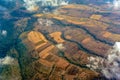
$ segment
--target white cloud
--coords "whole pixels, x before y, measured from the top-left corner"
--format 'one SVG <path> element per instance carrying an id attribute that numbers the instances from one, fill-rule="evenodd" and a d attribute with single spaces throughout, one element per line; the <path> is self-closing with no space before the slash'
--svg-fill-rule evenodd
<path id="1" fill-rule="evenodd" d="M 119 9 L 120 7 L 120 0 L 114 0 L 113 3 L 114 9 Z"/>
<path id="2" fill-rule="evenodd" d="M 113 0 L 112 2 L 110 1 L 105 2 L 109 5 L 110 8 L 111 6 L 113 10 L 120 10 L 120 0 Z"/>
<path id="3" fill-rule="evenodd" d="M 62 44 L 57 44 L 56 47 L 61 50 L 64 50 L 65 48 L 63 44 L 61 43 Z"/>
<path id="4" fill-rule="evenodd" d="M 93 70 L 100 69 L 101 70 L 101 74 L 102 72 L 103 74 L 106 78 L 111 79 L 116 78 L 114 79 L 119 80 L 120 78 L 120 44 L 119 46 L 120 42 L 116 42 L 112 49 L 108 51 L 108 54 L 106 59 L 97 57 L 89 57 L 88 59 L 90 62 L 87 66 L 91 68 Z"/>
<path id="5" fill-rule="evenodd" d="M 58 6 L 67 5 L 69 3 L 64 0 L 23 0 L 24 2 L 24 7 L 29 11 L 35 11 L 37 7 L 38 8 L 42 6 Z M 39 4 L 38 5 L 38 3 L 39 3 Z"/>
<path id="6" fill-rule="evenodd" d="M 7 31 L 5 30 L 0 30 L 0 35 L 3 36 L 7 36 Z"/>
<path id="7" fill-rule="evenodd" d="M 6 36 L 7 35 L 7 31 L 6 30 L 2 30 L 1 35 Z"/>
<path id="8" fill-rule="evenodd" d="M 8 65 L 13 64 L 14 60 L 15 59 L 9 56 L 7 56 L 5 57 L 0 59 L 0 65 Z"/>

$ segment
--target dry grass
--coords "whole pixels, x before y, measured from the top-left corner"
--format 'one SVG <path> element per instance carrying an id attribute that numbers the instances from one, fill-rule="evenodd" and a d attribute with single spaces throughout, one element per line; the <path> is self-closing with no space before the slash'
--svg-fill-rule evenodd
<path id="1" fill-rule="evenodd" d="M 35 44 L 43 40 L 44 42 L 48 42 L 47 41 L 43 35 L 39 32 L 33 31 L 32 31 L 28 33 L 28 40 Z"/>
<path id="2" fill-rule="evenodd" d="M 87 38 L 82 41 L 83 44 L 88 42 L 92 39 L 91 38 Z"/>
<path id="3" fill-rule="evenodd" d="M 106 31 L 102 33 L 102 36 L 108 39 L 115 41 L 115 42 L 120 41 L 120 35 L 118 34 L 116 34 Z"/>
<path id="4" fill-rule="evenodd" d="M 53 65 L 53 63 L 51 62 L 45 61 L 47 60 L 39 59 L 39 62 L 43 65 L 44 65 L 48 67 L 52 67 Z"/>
<path id="5" fill-rule="evenodd" d="M 105 32 L 103 35 L 103 37 L 107 38 L 112 35 L 110 32 Z"/>
<path id="6" fill-rule="evenodd" d="M 102 17 L 102 15 L 98 15 L 94 14 L 90 17 L 91 19 L 100 20 Z"/>
<path id="7" fill-rule="evenodd" d="M 70 5 L 64 6 L 61 8 L 66 9 L 70 9 L 83 10 L 87 10 L 98 11 L 94 8 L 86 5 L 76 5 L 72 4 Z"/>
<path id="8" fill-rule="evenodd" d="M 39 7 L 37 6 L 36 5 L 33 9 L 32 7 L 32 11 L 38 11 Z"/>
<path id="9" fill-rule="evenodd" d="M 70 35 L 71 39 L 75 40 L 80 41 L 80 42 L 86 38 L 90 37 L 89 36 L 89 35 L 85 33 L 86 32 L 82 30 L 77 28 L 78 29 L 70 29 L 66 30 L 64 35 L 66 35 L 64 36 Z"/>
<path id="10" fill-rule="evenodd" d="M 66 60 L 62 59 L 58 59 L 60 60 L 56 63 L 57 67 L 61 68 L 65 70 L 69 65 L 69 64 Z"/>
<path id="11" fill-rule="evenodd" d="M 42 43 L 42 44 L 35 46 L 35 50 L 36 50 L 43 46 L 47 44 L 48 43 Z"/>
<path id="12" fill-rule="evenodd" d="M 63 43 L 65 41 L 61 38 L 61 34 L 63 33 L 59 32 L 53 32 L 55 33 L 51 33 L 50 36 L 58 43 Z"/>
<path id="13" fill-rule="evenodd" d="M 36 14 L 32 16 L 36 17 L 42 17 L 44 15 L 42 14 Z"/>
<path id="14" fill-rule="evenodd" d="M 83 72 L 79 74 L 79 78 L 82 80 L 89 80 L 87 79 L 92 80 L 99 75 L 98 73 L 90 70 L 84 70 Z"/>
<path id="15" fill-rule="evenodd" d="M 46 58 L 47 56 L 46 55 L 56 46 L 52 45 L 48 47 L 47 48 L 40 52 L 39 56 L 42 58 Z"/>
<path id="16" fill-rule="evenodd" d="M 100 27 L 102 30 L 106 30 L 107 29 L 109 25 L 105 23 L 95 20 L 99 18 L 100 18 L 100 14 L 99 16 L 97 15 L 92 16 L 92 18 L 82 18 L 74 17 L 66 15 L 60 15 L 62 14 L 57 15 L 53 14 L 46 14 L 40 17 L 42 17 L 52 18 L 62 21 L 64 20 L 70 23 L 84 26 L 88 27 L 97 28 L 99 29 Z M 36 17 L 37 17 L 37 16 L 36 15 Z M 94 18 L 96 19 L 93 19 Z"/>
<path id="17" fill-rule="evenodd" d="M 19 38 L 23 40 L 27 38 L 27 36 L 25 36 L 29 33 L 27 32 L 23 32 L 20 36 Z"/>
<path id="18" fill-rule="evenodd" d="M 82 41 L 82 43 L 84 46 L 85 47 L 90 50 L 96 53 L 101 55 L 105 55 L 106 52 L 107 54 L 107 52 L 110 48 L 110 46 L 106 44 L 96 41 L 95 41 L 92 39 L 90 39 L 86 38 L 86 39 Z"/>
<path id="19" fill-rule="evenodd" d="M 45 59 L 48 55 L 49 57 L 49 53 L 42 53 L 41 55 L 40 53 L 40 58 Z"/>
<path id="20" fill-rule="evenodd" d="M 68 39 L 69 39 L 73 38 L 69 35 L 64 36 Z"/>

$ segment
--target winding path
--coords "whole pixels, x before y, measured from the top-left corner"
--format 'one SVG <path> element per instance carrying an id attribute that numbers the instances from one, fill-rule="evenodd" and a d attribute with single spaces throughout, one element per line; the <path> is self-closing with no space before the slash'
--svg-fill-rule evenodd
<path id="1" fill-rule="evenodd" d="M 115 45 L 113 43 L 106 40 L 104 40 L 98 37 L 87 29 L 83 26 L 70 23 L 66 24 L 59 20 L 54 19 L 58 22 L 56 23 L 58 23 L 64 26 L 71 26 L 75 28 L 79 28 L 83 30 L 95 40 L 101 42 L 105 44 L 109 44 L 107 45 L 112 46 Z"/>
<path id="2" fill-rule="evenodd" d="M 77 41 L 65 38 L 64 33 L 63 31 L 63 34 L 61 36 L 64 40 L 77 44 L 79 49 L 89 54 L 100 57 L 104 58 L 104 56 L 98 54 L 86 48 L 81 44 L 78 42 Z"/>

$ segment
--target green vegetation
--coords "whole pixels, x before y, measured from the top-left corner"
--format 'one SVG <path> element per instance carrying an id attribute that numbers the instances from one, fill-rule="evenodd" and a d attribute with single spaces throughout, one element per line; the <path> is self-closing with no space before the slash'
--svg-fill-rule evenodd
<path id="1" fill-rule="evenodd" d="M 7 55 L 12 57 L 16 59 L 18 59 L 19 56 L 18 53 L 14 47 L 10 49 L 11 50 L 7 52 Z"/>
<path id="2" fill-rule="evenodd" d="M 35 72 L 33 61 L 34 61 L 31 57 L 25 45 L 21 42 L 16 46 L 16 48 L 19 53 L 19 58 L 18 58 L 21 70 L 21 72 L 23 80 L 30 80 L 32 76 L 33 77 L 35 75 L 36 71 Z"/>
<path id="3" fill-rule="evenodd" d="M 7 65 L 3 66 L 2 70 L 0 74 L 0 76 L 2 76 L 1 80 L 14 80 L 12 79 L 17 80 L 21 80 L 21 78 L 20 69 L 18 64 L 14 64 L 16 65 Z"/>
<path id="4" fill-rule="evenodd" d="M 41 45 L 41 44 L 46 42 L 43 40 L 41 41 L 40 41 L 34 45 L 38 46 Z"/>
<path id="5" fill-rule="evenodd" d="M 18 61 L 18 58 L 19 56 L 15 48 L 13 47 L 7 52 L 7 56 L 9 56 L 15 59 L 13 63 L 9 65 L 2 65 L 0 68 L 0 80 L 14 80 L 12 79 L 17 80 L 21 80 L 21 76 L 20 69 Z"/>

